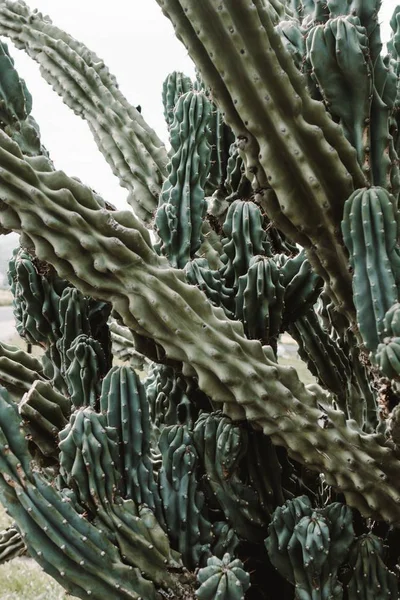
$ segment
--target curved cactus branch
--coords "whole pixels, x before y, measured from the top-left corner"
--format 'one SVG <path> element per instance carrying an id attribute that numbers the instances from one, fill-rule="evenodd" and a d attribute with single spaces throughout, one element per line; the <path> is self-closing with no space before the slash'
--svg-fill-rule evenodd
<path id="1" fill-rule="evenodd" d="M 283 46 L 279 35 L 274 29 L 270 5 L 259 0 L 249 3 L 244 0 L 229 0 L 217 3 L 209 1 L 193 3 L 188 0 L 157 0 L 164 13 L 173 23 L 176 35 L 185 45 L 211 90 L 214 99 L 223 113 L 224 118 L 234 131 L 244 154 L 248 178 L 252 179 L 253 188 L 262 196 L 268 214 L 282 231 L 307 248 L 313 265 L 329 284 L 331 293 L 337 304 L 354 318 L 346 256 L 340 237 L 340 221 L 344 202 L 353 189 L 365 185 L 365 178 L 358 164 L 355 151 L 346 140 L 341 129 L 327 114 L 322 104 L 311 99 L 302 76 L 297 70 L 289 51 Z M 265 192 L 272 187 L 275 194 Z"/>
<path id="2" fill-rule="evenodd" d="M 148 231 L 132 213 L 123 211 L 108 212 L 100 199 L 78 181 L 56 171 L 35 170 L 32 165 L 38 162 L 24 159 L 17 145 L 0 131 L 0 195 L 7 210 L 0 211 L 0 224 L 8 229 L 23 230 L 26 242 L 32 244 L 39 259 L 45 259 L 55 267 L 61 277 L 65 277 L 85 293 L 111 302 L 126 324 L 142 336 L 153 339 L 164 348 L 167 357 L 183 363 L 183 375 L 197 376 L 200 388 L 216 402 L 224 404 L 224 412 L 234 418 L 246 418 L 260 426 L 275 444 L 285 446 L 296 460 L 326 474 L 326 481 L 342 490 L 348 502 L 366 515 L 378 515 L 391 522 L 400 523 L 400 462 L 379 435 L 365 435 L 353 421 L 346 421 L 344 413 L 331 408 L 323 391 L 317 385 L 311 390 L 304 387 L 293 368 L 278 365 L 268 347 L 262 347 L 259 341 L 245 339 L 241 323 L 227 320 L 223 309 L 212 307 L 200 290 L 187 284 L 183 272 L 170 268 L 165 258 L 157 256 L 151 247 Z M 326 429 L 319 426 L 323 406 L 330 422 Z M 334 456 L 328 451 L 333 445 L 337 450 Z"/>
<path id="3" fill-rule="evenodd" d="M 72 110 L 87 121 L 99 149 L 103 153 L 113 172 L 120 179 L 120 184 L 130 191 L 129 201 L 142 219 L 149 220 L 156 208 L 168 160 L 166 149 L 155 133 L 147 124 L 138 110 L 130 104 L 119 90 L 115 77 L 110 73 L 102 60 L 81 43 L 53 25 L 50 19 L 30 10 L 23 1 L 11 2 L 7 1 L 0 2 L 0 35 L 9 37 L 17 47 L 26 51 L 40 66 L 41 74 Z"/>

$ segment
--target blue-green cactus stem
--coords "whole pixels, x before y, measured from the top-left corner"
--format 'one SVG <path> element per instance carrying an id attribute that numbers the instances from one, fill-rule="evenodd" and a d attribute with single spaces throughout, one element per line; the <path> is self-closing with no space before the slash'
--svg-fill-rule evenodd
<path id="1" fill-rule="evenodd" d="M 314 510 L 306 495 L 289 501 L 283 506 L 276 509 L 269 527 L 269 536 L 265 541 L 270 560 L 280 574 L 295 586 L 295 600 L 324 600 L 330 598 L 339 600 L 343 599 L 343 590 L 338 578 L 339 567 L 345 561 L 354 536 L 351 511 L 347 506 L 340 503 L 329 504 L 324 508 Z"/>
<path id="2" fill-rule="evenodd" d="M 343 247 L 339 244 L 338 229 L 344 202 L 354 188 L 365 185 L 365 178 L 357 162 L 354 150 L 345 138 L 341 128 L 327 114 L 322 104 L 311 100 L 304 81 L 275 30 L 270 10 L 263 3 L 256 3 L 251 11 L 245 0 L 225 2 L 221 8 L 211 2 L 193 4 L 186 0 L 158 0 L 163 12 L 171 19 L 178 37 L 182 39 L 220 109 L 225 112 L 225 119 L 236 135 L 246 163 L 246 172 L 258 194 L 265 195 L 266 211 L 279 229 L 307 247 L 312 254 L 313 262 L 317 270 L 331 286 L 336 302 L 352 319 L 354 315 L 351 299 L 350 281 Z M 204 35 L 204 23 L 212 21 L 214 27 Z M 265 194 L 272 187 L 277 196 Z"/>
<path id="3" fill-rule="evenodd" d="M 206 208 L 204 188 L 210 165 L 210 147 L 207 140 L 207 128 L 211 112 L 211 102 L 201 93 L 189 92 L 179 98 L 174 114 L 174 121 L 170 131 L 173 154 L 168 170 L 168 176 L 163 185 L 155 220 L 156 229 L 161 241 L 156 247 L 166 256 L 174 267 L 183 268 L 199 248 L 202 241 L 202 223 Z"/>
<path id="4" fill-rule="evenodd" d="M 99 342 L 84 334 L 81 334 L 76 337 L 67 351 L 67 356 L 69 365 L 65 373 L 65 378 L 67 383 L 71 401 L 75 408 L 83 406 L 90 406 L 96 409 L 101 391 L 101 382 L 108 370 L 108 367 L 103 349 Z"/>
<path id="5" fill-rule="evenodd" d="M 75 490 L 81 503 L 97 516 L 99 522 L 110 531 L 111 537 L 115 537 L 122 554 L 134 566 L 138 568 L 159 585 L 167 584 L 166 564 L 173 563 L 178 566 L 171 553 L 167 537 L 150 509 L 145 507 L 140 508 L 131 500 L 123 500 L 119 497 L 120 481 L 120 463 L 118 453 L 118 438 L 115 429 L 108 426 L 105 415 L 99 415 L 90 408 L 85 408 L 73 413 L 70 423 L 60 434 L 60 473 L 71 488 Z"/>
<path id="6" fill-rule="evenodd" d="M 83 408 L 72 413 L 69 423 L 59 434 L 60 462 L 60 473 L 68 486 L 74 490 L 80 503 L 90 508 L 112 501 L 117 493 L 120 480 L 117 432 L 112 428 L 108 427 L 105 416 L 96 414 L 91 408 Z M 103 473 L 107 473 L 107 477 L 103 478 Z"/>
<path id="7" fill-rule="evenodd" d="M 270 512 L 271 494 L 259 494 L 258 490 L 242 478 L 241 463 L 246 455 L 248 443 L 247 432 L 228 418 L 218 413 L 203 413 L 196 422 L 193 432 L 194 443 L 205 473 L 205 482 L 210 492 L 215 495 L 227 521 L 233 526 L 240 537 L 255 542 L 260 541 L 265 536 L 266 528 Z"/>
<path id="8" fill-rule="evenodd" d="M 399 591 L 397 578 L 395 574 L 388 569 L 384 562 L 384 545 L 382 540 L 372 533 L 368 533 L 363 535 L 356 539 L 350 551 L 349 558 L 349 563 L 353 570 L 351 578 L 348 584 L 349 597 L 359 600 L 393 600 L 398 598 Z"/>
<path id="9" fill-rule="evenodd" d="M 391 31 L 391 38 L 387 45 L 388 50 L 391 60 L 392 67 L 397 77 L 397 81 L 399 81 L 400 71 L 400 8 L 396 7 L 390 21 Z M 394 109 L 391 116 L 390 127 L 390 132 L 393 138 L 394 149 L 398 156 L 400 155 L 400 86 L 398 83 L 394 105 Z"/>
<path id="10" fill-rule="evenodd" d="M 55 488 L 39 474 L 30 470 L 30 457 L 24 432 L 20 427 L 20 419 L 15 405 L 9 398 L 5 390 L 0 390 L 0 405 L 1 421 L 0 442 L 2 449 L 0 460 L 1 466 L 0 491 L 1 500 L 9 506 L 10 515 L 16 520 L 29 553 L 48 573 L 62 584 L 67 590 L 81 598 L 86 598 L 89 589 L 94 598 L 111 597 L 121 600 L 137 600 L 141 597 L 156 600 L 156 592 L 153 584 L 141 576 L 139 570 L 122 563 L 118 549 L 93 525 L 78 513 L 71 502 L 65 502 Z"/>
<path id="11" fill-rule="evenodd" d="M 0 62 L 1 80 L 0 103 L 0 119 L 2 126 L 7 125 L 18 129 L 18 122 L 23 121 L 27 118 L 32 108 L 32 97 L 28 90 L 24 81 L 19 76 L 14 67 L 14 61 L 10 55 L 6 44 L 2 42 L 0 45 Z"/>
<path id="12" fill-rule="evenodd" d="M 193 89 L 193 83 L 190 78 L 181 72 L 174 71 L 166 77 L 163 83 L 162 94 L 162 98 L 164 110 L 164 116 L 169 130 L 174 120 L 174 112 L 179 97 Z"/>
<path id="13" fill-rule="evenodd" d="M 162 456 L 162 468 L 159 474 L 160 495 L 162 499 L 167 530 L 172 545 L 182 556 L 183 563 L 190 569 L 203 562 L 205 558 L 210 555 L 211 525 L 203 511 L 205 507 L 205 499 L 200 487 L 197 473 L 199 461 L 193 442 L 191 434 L 186 425 L 177 425 L 164 428 L 159 439 L 159 446 Z"/>
<path id="14" fill-rule="evenodd" d="M 216 306 L 221 306 L 228 318 L 233 318 L 234 314 L 234 290 L 226 285 L 224 277 L 220 271 L 211 269 L 207 259 L 203 258 L 195 258 L 187 263 L 184 269 L 188 282 L 202 290 L 210 301 Z"/>
<path id="15" fill-rule="evenodd" d="M 284 288 L 284 311 L 283 316 L 284 328 L 289 323 L 295 320 L 303 314 L 316 302 L 322 287 L 323 282 L 321 278 L 313 269 L 303 249 L 295 257 L 288 257 L 284 254 L 275 255 L 274 259 L 280 267 L 281 279 L 281 283 Z"/>
<path id="16" fill-rule="evenodd" d="M 100 401 L 100 409 L 106 416 L 108 426 L 116 429 L 123 477 L 123 495 L 134 500 L 137 505 L 146 504 L 154 511 L 160 523 L 163 524 L 160 498 L 157 487 L 151 455 L 151 431 L 149 407 L 144 387 L 135 371 L 125 366 L 112 368 L 103 380 Z"/>
<path id="17" fill-rule="evenodd" d="M 88 306 L 82 293 L 73 287 L 69 287 L 64 290 L 59 302 L 59 324 L 60 334 L 57 346 L 61 356 L 63 373 L 66 373 L 71 363 L 71 359 L 68 355 L 68 351 L 76 338 L 83 334 L 90 335 L 90 326 L 88 316 Z"/>
<path id="18" fill-rule="evenodd" d="M 179 423 L 188 425 L 192 424 L 194 408 L 185 392 L 179 384 L 178 378 L 172 368 L 164 365 L 153 364 L 149 370 L 148 376 L 144 382 L 147 399 L 149 404 L 151 421 L 157 427 L 162 429 L 164 425 L 175 425 Z"/>
<path id="19" fill-rule="evenodd" d="M 372 67 L 368 59 L 368 42 L 366 30 L 362 27 L 358 18 L 352 16 L 330 19 L 323 25 L 318 25 L 311 30 L 307 37 L 307 58 L 310 62 L 313 77 L 317 83 L 320 91 L 329 111 L 340 123 L 348 140 L 356 150 L 358 161 L 369 179 L 370 172 L 369 157 L 366 152 L 369 145 L 369 135 L 370 109 L 372 97 Z"/>
<path id="20" fill-rule="evenodd" d="M 398 379 L 400 376 L 400 303 L 395 303 L 386 313 L 383 322 L 384 330 L 380 337 L 381 341 L 378 346 L 374 355 L 373 360 L 379 367 L 382 373 L 387 377 L 391 379 Z"/>
<path id="21" fill-rule="evenodd" d="M 211 554 L 222 559 L 225 554 L 228 553 L 232 556 L 236 555 L 236 550 L 240 541 L 234 528 L 224 521 L 218 521 L 212 526 L 213 536 L 211 547 Z"/>
<path id="22" fill-rule="evenodd" d="M 19 402 L 23 394 L 29 390 L 31 386 L 35 381 L 44 379 L 43 366 L 40 360 L 17 347 L 9 345 L 5 343 L 0 343 L 0 385 L 6 388 L 11 395 Z"/>
<path id="23" fill-rule="evenodd" d="M 36 380 L 31 387 L 18 404 L 18 409 L 24 421 L 30 439 L 44 456 L 49 457 L 58 458 L 58 433 L 67 425 L 69 416 L 71 411 L 71 402 L 61 394 L 48 382 Z"/>
<path id="24" fill-rule="evenodd" d="M 278 337 L 281 329 L 284 306 L 284 298 L 285 290 L 282 284 L 280 270 L 272 258 L 261 256 L 254 256 L 250 261 L 247 273 L 238 278 L 238 287 L 235 299 L 235 309 L 236 317 L 244 323 L 244 329 L 249 338 L 260 339 L 263 344 L 269 344 L 276 351 Z"/>
<path id="25" fill-rule="evenodd" d="M 289 332 L 299 345 L 299 355 L 306 363 L 312 374 L 318 378 L 319 382 L 337 396 L 338 403 L 342 410 L 346 410 L 346 393 L 347 383 L 351 376 L 351 365 L 348 358 L 342 350 L 330 337 L 321 324 L 312 307 L 305 314 L 294 321 L 289 327 Z"/>
<path id="26" fill-rule="evenodd" d="M 353 270 L 353 279 L 354 301 L 357 313 L 358 326 L 364 342 L 368 350 L 374 351 L 377 347 L 380 339 L 384 332 L 384 325 L 383 320 L 386 312 L 397 301 L 400 284 L 400 249 L 397 244 L 397 226 L 394 211 L 394 199 L 385 189 L 378 187 L 373 187 L 368 189 L 364 188 L 353 193 L 346 202 L 342 224 L 343 238 L 350 255 L 350 263 Z"/>
<path id="27" fill-rule="evenodd" d="M 60 276 L 68 279 L 85 294 L 112 302 L 115 310 L 140 339 L 147 340 L 159 350 L 158 358 L 180 364 L 184 376 L 197 377 L 199 387 L 212 401 L 224 404 L 224 412 L 235 419 L 247 418 L 271 437 L 274 444 L 284 446 L 294 459 L 324 473 L 327 483 L 343 490 L 349 505 L 356 505 L 363 515 L 378 516 L 392 522 L 400 522 L 398 477 L 399 465 L 381 436 L 365 435 L 354 422 L 346 420 L 346 415 L 330 407 L 325 394 L 318 385 L 305 389 L 294 369 L 278 364 L 267 346 L 262 347 L 259 341 L 245 339 L 241 322 L 228 320 L 222 310 L 211 305 L 200 290 L 186 283 L 183 271 L 170 268 L 167 260 L 153 252 L 148 231 L 130 211 L 106 211 L 105 203 L 85 185 L 61 172 L 34 168 L 31 161 L 23 158 L 18 146 L 0 130 L 0 192 L 7 209 L 0 211 L 0 225 L 7 229 L 24 230 L 24 237 L 35 250 L 37 257 L 53 265 Z M 333 441 L 342 448 L 333 461 L 326 451 Z M 327 428 L 320 428 L 321 405 L 325 406 L 325 411 L 331 425 Z M 40 165 L 48 164 L 46 157 L 39 157 Z M 349 460 L 357 469 L 349 467 Z"/>
<path id="28" fill-rule="evenodd" d="M 207 566 L 198 571 L 197 577 L 200 587 L 196 591 L 196 595 L 199 600 L 244 600 L 246 591 L 250 588 L 250 576 L 244 569 L 243 563 L 238 559 L 233 559 L 228 552 L 220 559 L 215 556 L 210 557 L 207 562 Z"/>
<path id="29" fill-rule="evenodd" d="M 230 145 L 229 156 L 227 163 L 226 174 L 226 178 L 224 183 L 224 187 L 227 193 L 226 200 L 229 201 L 250 197 L 252 194 L 251 184 L 245 175 L 245 169 L 243 160 L 236 142 Z"/>
<path id="30" fill-rule="evenodd" d="M 60 296 L 63 290 L 68 284 L 55 278 L 54 282 L 40 275 L 38 268 L 38 261 L 24 249 L 20 248 L 14 251 L 14 255 L 9 264 L 8 278 L 14 298 L 13 305 L 17 331 L 23 337 L 30 343 L 40 345 L 46 348 L 55 342 L 59 335 L 59 321 L 58 316 Z"/>
<path id="31" fill-rule="evenodd" d="M 205 194 L 210 197 L 216 190 L 222 190 L 227 176 L 227 167 L 229 156 L 229 150 L 234 141 L 235 137 L 231 130 L 226 124 L 220 110 L 212 102 L 212 110 L 208 128 L 208 140 L 211 148 L 210 163 L 210 167 L 205 186 Z"/>
<path id="32" fill-rule="evenodd" d="M 227 213 L 223 228 L 225 237 L 222 239 L 224 254 L 221 258 L 224 264 L 221 270 L 227 285 L 231 287 L 237 287 L 238 283 L 239 277 L 247 273 L 252 258 L 257 255 L 271 255 L 270 246 L 263 225 L 262 216 L 259 208 L 254 202 L 248 201 L 236 200 L 230 206 Z"/>

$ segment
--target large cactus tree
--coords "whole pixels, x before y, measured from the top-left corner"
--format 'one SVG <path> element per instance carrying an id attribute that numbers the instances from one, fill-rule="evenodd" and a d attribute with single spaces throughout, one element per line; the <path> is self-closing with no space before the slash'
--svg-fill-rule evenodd
<path id="1" fill-rule="evenodd" d="M 39 128 L 31 115 L 32 99 L 3 42 L 0 54 L 0 226 L 21 236 L 8 270 L 18 331 L 28 342 L 42 347 L 40 359 L 3 343 L 0 348 L 0 497 L 16 523 L 1 539 L 3 557 L 22 547 L 68 590 L 80 598 L 158 600 L 163 598 L 238 599 L 398 598 L 397 568 L 400 518 L 400 302 L 399 190 L 400 8 L 393 13 L 388 55 L 381 48 L 378 0 L 216 0 L 157 0 L 197 66 L 196 82 L 176 71 L 166 78 L 162 92 L 171 145 L 168 152 L 137 109 L 129 104 L 101 59 L 22 1 L 0 1 L 0 33 L 38 62 L 44 78 L 75 113 L 86 120 L 101 152 L 128 194 L 129 210 L 119 211 L 82 182 L 57 170 L 40 140 Z M 305 387 L 294 368 L 280 365 L 276 348 L 282 332 L 289 332 L 299 344 L 299 352 L 317 381 Z M 113 364 L 113 352 L 123 363 Z"/>

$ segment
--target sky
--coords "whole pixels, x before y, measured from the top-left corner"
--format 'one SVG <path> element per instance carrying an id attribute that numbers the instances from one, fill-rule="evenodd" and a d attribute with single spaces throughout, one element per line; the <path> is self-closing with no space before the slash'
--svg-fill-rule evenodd
<path id="1" fill-rule="evenodd" d="M 170 21 L 162 14 L 156 0 L 27 0 L 28 6 L 50 15 L 54 24 L 64 30 L 83 43 L 101 57 L 117 79 L 121 91 L 134 106 L 141 104 L 143 116 L 163 141 L 167 142 L 168 136 L 164 121 L 161 97 L 162 84 L 167 74 L 175 70 L 194 76 L 194 67 L 183 45 L 176 39 Z M 33 115 L 41 127 L 42 141 L 47 148 L 57 168 L 78 177 L 119 208 L 124 208 L 127 193 L 119 184 L 95 144 L 85 122 L 70 111 L 63 103 L 61 99 L 41 77 L 37 64 L 23 52 L 16 49 L 10 43 L 10 49 L 20 76 L 24 78 L 33 97 Z M 386 23 L 382 33 L 383 40 L 387 41 L 389 34 L 388 21 L 396 5 L 396 0 L 384 0 L 380 15 L 382 23 Z"/>

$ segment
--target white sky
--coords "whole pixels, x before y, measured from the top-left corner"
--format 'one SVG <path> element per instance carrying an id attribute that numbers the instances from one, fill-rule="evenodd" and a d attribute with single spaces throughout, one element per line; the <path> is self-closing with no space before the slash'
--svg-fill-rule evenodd
<path id="1" fill-rule="evenodd" d="M 84 43 L 101 57 L 117 79 L 122 92 L 133 105 L 141 104 L 143 116 L 163 140 L 167 142 L 167 134 L 164 122 L 161 95 L 162 84 L 166 76 L 173 70 L 182 71 L 193 77 L 194 67 L 184 47 L 175 37 L 169 20 L 163 16 L 156 0 L 26 0 L 29 6 L 51 16 L 53 23 Z M 60 98 L 41 77 L 36 63 L 21 51 L 16 50 L 10 43 L 10 49 L 20 76 L 24 78 L 33 97 L 33 115 L 40 125 L 43 143 L 48 149 L 56 167 L 78 177 L 115 205 L 122 207 L 127 193 L 118 183 L 94 142 L 85 122 L 70 111 L 62 102 Z M 380 16 L 384 26 L 382 40 L 387 41 L 389 34 L 388 21 L 396 5 L 396 0 L 383 0 Z"/>

